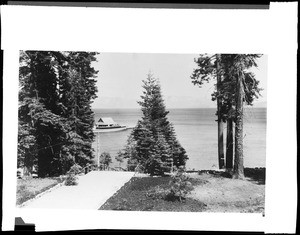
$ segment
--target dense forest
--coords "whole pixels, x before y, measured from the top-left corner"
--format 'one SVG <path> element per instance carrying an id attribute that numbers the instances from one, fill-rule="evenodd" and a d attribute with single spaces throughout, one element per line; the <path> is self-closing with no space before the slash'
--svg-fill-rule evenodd
<path id="1" fill-rule="evenodd" d="M 19 117 L 18 132 L 18 167 L 24 168 L 26 174 L 30 175 L 33 171 L 37 172 L 39 177 L 55 176 L 66 173 L 74 163 L 84 166 L 88 163 L 92 163 L 93 156 L 92 143 L 94 139 L 94 134 L 92 129 L 94 125 L 94 116 L 91 106 L 92 101 L 96 98 L 97 87 L 95 78 L 98 71 L 95 71 L 91 64 L 96 58 L 97 53 L 93 52 L 66 52 L 44 51 L 20 51 L 19 84 L 19 104 L 18 113 Z"/>

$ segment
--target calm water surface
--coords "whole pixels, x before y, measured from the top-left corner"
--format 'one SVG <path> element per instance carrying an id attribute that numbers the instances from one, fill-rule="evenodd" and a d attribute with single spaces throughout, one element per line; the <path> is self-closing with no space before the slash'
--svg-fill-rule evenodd
<path id="1" fill-rule="evenodd" d="M 168 115 L 169 121 L 173 123 L 178 139 L 187 152 L 189 159 L 186 165 L 187 169 L 210 169 L 218 166 L 217 155 L 217 125 L 215 113 L 216 109 L 206 109 L 170 109 Z M 244 163 L 245 167 L 265 167 L 266 143 L 266 108 L 245 108 L 244 125 Z M 118 165 L 114 158 L 119 150 L 123 148 L 129 135 L 132 130 L 125 130 L 125 131 L 105 133 L 100 133 L 100 152 L 109 152 L 113 159 L 112 167 Z M 101 117 L 112 117 L 118 123 L 122 125 L 135 126 L 137 122 L 141 117 L 141 111 L 137 109 L 94 109 L 96 122 Z M 226 125 L 224 125 L 224 133 L 226 133 Z M 96 143 L 93 144 L 94 148 L 96 148 Z"/>

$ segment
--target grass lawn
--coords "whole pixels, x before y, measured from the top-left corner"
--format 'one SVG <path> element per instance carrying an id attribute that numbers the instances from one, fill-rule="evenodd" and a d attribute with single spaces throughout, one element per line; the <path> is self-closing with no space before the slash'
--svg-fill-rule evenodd
<path id="1" fill-rule="evenodd" d="M 31 178 L 17 179 L 17 197 L 16 204 L 19 205 L 26 201 L 31 199 L 35 197 L 36 195 L 45 191 L 61 182 L 62 181 L 58 178 L 53 177 L 55 178 Z"/>
<path id="2" fill-rule="evenodd" d="M 185 201 L 181 202 L 178 200 L 170 200 L 166 195 L 170 189 L 169 183 L 171 179 L 170 177 L 134 177 L 102 205 L 98 210 L 116 210 L 139 211 L 158 211 L 205 212 L 231 212 L 254 213 L 264 213 L 265 193 L 265 169 L 248 169 L 245 169 L 245 180 L 239 180 L 228 178 L 228 174 L 224 174 L 214 171 L 205 171 L 190 174 L 190 181 L 193 186 L 193 190 L 187 196 Z"/>
<path id="3" fill-rule="evenodd" d="M 197 200 L 191 198 L 187 198 L 184 203 L 177 200 L 165 199 L 163 195 L 168 191 L 169 187 L 170 177 L 133 177 L 130 181 L 125 184 L 120 190 L 103 204 L 100 208 L 100 210 L 117 210 L 140 211 L 183 211 L 187 212 L 192 211 L 201 211 L 205 210 L 205 204 Z M 203 183 L 196 179 L 192 179 L 194 185 L 196 185 Z"/>

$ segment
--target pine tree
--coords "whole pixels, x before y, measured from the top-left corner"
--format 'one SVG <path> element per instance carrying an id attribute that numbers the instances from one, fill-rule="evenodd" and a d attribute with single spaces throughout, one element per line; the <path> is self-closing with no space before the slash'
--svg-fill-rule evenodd
<path id="1" fill-rule="evenodd" d="M 216 64 L 216 55 L 209 56 L 207 55 L 202 55 L 195 61 L 199 67 L 194 71 L 191 77 L 193 84 L 202 86 L 204 82 L 208 82 L 212 79 L 216 78 L 217 73 L 222 76 L 222 81 L 218 89 L 212 93 L 212 100 L 219 100 L 221 104 L 221 118 L 225 123 L 227 120 L 227 127 L 226 160 L 226 169 L 232 169 L 233 151 L 233 123 L 238 121 L 238 129 L 236 126 L 235 148 L 240 147 L 235 150 L 235 155 L 242 156 L 241 132 L 236 130 L 242 130 L 242 114 L 241 106 L 244 101 L 248 105 L 252 105 L 253 100 L 259 96 L 262 89 L 258 87 L 260 82 L 256 80 L 254 74 L 248 71 L 249 68 L 256 67 L 255 59 L 260 57 L 260 55 L 248 55 L 226 54 L 222 54 L 220 58 L 220 63 L 218 68 Z M 242 166 L 242 157 L 235 158 L 235 165 Z M 242 100 L 240 95 L 243 95 Z M 240 110 L 237 112 L 237 108 Z M 237 141 L 239 142 L 237 146 Z"/>
<path id="2" fill-rule="evenodd" d="M 218 129 L 218 154 L 219 168 L 222 169 L 225 167 L 224 156 L 224 145 L 223 143 L 224 139 L 223 130 L 222 111 L 222 98 L 218 96 L 217 97 L 217 103 Z M 216 54 L 216 72 L 217 82 L 216 86 L 217 88 L 217 92 L 220 92 L 222 84 L 221 62 L 221 56 L 218 54 Z"/>
<path id="3" fill-rule="evenodd" d="M 134 171 L 138 164 L 139 159 L 136 147 L 136 142 L 133 135 L 133 130 L 128 137 L 124 148 L 118 152 L 118 158 L 123 158 L 121 159 L 127 160 L 127 167 L 128 171 Z"/>
<path id="4" fill-rule="evenodd" d="M 157 148 L 156 146 L 154 149 L 159 156 L 160 156 L 162 164 L 161 171 L 162 169 L 162 174 L 165 172 L 170 172 L 172 171 L 173 161 L 174 161 L 170 145 L 167 142 L 164 135 L 160 132 L 158 132 L 156 144 Z"/>
<path id="5" fill-rule="evenodd" d="M 219 169 L 223 169 L 225 164 L 224 161 L 224 148 L 223 143 L 224 139 L 223 130 L 223 117 L 222 119 L 223 101 L 220 95 L 221 88 L 223 80 L 223 72 L 222 74 L 223 69 L 222 64 L 223 64 L 222 55 L 218 54 L 211 55 L 213 56 L 205 55 L 200 55 L 199 58 L 195 61 L 199 67 L 195 68 L 191 77 L 193 85 L 197 85 L 202 86 L 204 82 L 208 82 L 213 79 L 216 79 L 216 91 L 212 95 L 212 100 L 217 100 L 217 110 L 216 114 L 218 118 L 217 117 L 218 129 L 218 157 Z"/>
<path id="6" fill-rule="evenodd" d="M 33 168 L 36 163 L 36 159 L 35 148 L 36 139 L 34 135 L 34 130 L 32 126 L 29 125 L 31 124 L 25 123 L 19 123 L 18 128 L 18 151 L 17 166 L 18 168 L 22 168 L 24 169 L 24 173 L 25 175 L 29 175 L 33 172 Z"/>
<path id="7" fill-rule="evenodd" d="M 56 115 L 58 111 L 56 104 L 58 100 L 58 94 L 56 89 L 58 80 L 53 65 L 53 58 L 51 52 L 39 52 L 30 51 L 26 52 L 22 52 L 20 58 L 20 81 L 21 89 L 19 93 L 19 101 L 20 99 L 19 111 L 20 125 L 29 125 L 33 128 L 36 139 L 35 143 L 38 159 L 38 166 L 39 176 L 43 177 L 51 174 L 51 168 L 48 166 L 57 159 L 58 152 L 56 146 L 62 141 L 58 134 L 64 130 L 59 130 L 63 125 L 58 125 L 59 120 Z"/>
<path id="8" fill-rule="evenodd" d="M 170 123 L 164 127 L 163 130 L 164 136 L 167 142 L 170 147 L 173 161 L 172 165 L 175 167 L 185 166 L 187 159 L 188 161 L 188 155 L 187 157 L 186 151 L 181 145 L 177 139 L 173 125 Z"/>
<path id="9" fill-rule="evenodd" d="M 133 130 L 132 132 L 135 143 L 135 147 L 136 155 L 134 156 L 130 156 L 130 158 L 133 158 L 139 164 L 141 168 L 145 169 L 145 173 L 147 171 L 146 167 L 149 166 L 149 162 L 150 162 L 152 158 L 151 155 L 153 153 L 152 150 L 153 147 L 155 142 L 154 136 L 152 130 L 153 128 L 150 122 L 146 119 L 138 121 L 138 122 L 136 126 Z"/>
<path id="10" fill-rule="evenodd" d="M 168 120 L 167 115 L 169 113 L 166 109 L 163 98 L 162 99 L 161 88 L 158 79 L 154 78 L 152 74 L 148 74 L 147 79 L 143 80 L 143 94 L 141 97 L 142 100 L 137 102 L 141 107 L 143 115 L 141 120 L 139 120 L 136 126 L 133 130 L 130 137 L 131 139 L 131 146 L 129 149 L 128 142 L 124 150 L 124 154 L 132 153 L 128 155 L 129 159 L 128 163 L 133 163 L 138 165 L 147 173 L 151 175 L 161 175 L 172 170 L 172 166 L 178 166 L 185 165 L 186 161 L 188 158 L 184 149 L 177 140 L 173 126 Z"/>
<path id="11" fill-rule="evenodd" d="M 256 60 L 262 55 L 250 54 L 243 55 L 234 55 L 231 67 L 231 77 L 235 77 L 235 87 L 236 91 L 235 102 L 235 124 L 236 122 L 235 131 L 235 153 L 234 164 L 233 177 L 239 179 L 244 179 L 244 166 L 243 143 L 243 114 L 244 102 L 251 105 L 254 97 L 257 97 L 257 93 L 260 89 L 258 87 L 258 83 L 252 73 L 247 71 L 250 67 L 257 67 Z M 247 87 L 247 83 L 252 85 Z"/>
<path id="12" fill-rule="evenodd" d="M 83 166 L 84 165 L 91 162 L 93 155 L 91 144 L 95 137 L 92 130 L 94 123 L 94 115 L 91 106 L 92 100 L 96 98 L 97 89 L 95 85 L 96 81 L 94 78 L 97 73 L 91 65 L 91 62 L 96 60 L 95 55 L 98 53 L 76 52 L 67 52 L 65 55 L 66 61 L 60 69 L 61 74 L 60 85 L 60 90 L 62 106 L 63 107 L 62 116 L 68 117 L 68 121 L 72 131 L 69 133 L 70 147 L 75 162 Z"/>
<path id="13" fill-rule="evenodd" d="M 81 165 L 88 164 L 93 156 L 91 147 L 94 136 L 92 129 L 94 120 L 91 108 L 91 102 L 96 96 L 96 89 L 94 78 L 97 72 L 91 67 L 91 62 L 96 60 L 96 53 L 78 52 L 66 52 L 20 51 L 20 72 L 19 113 L 19 143 L 30 142 L 28 145 L 24 145 L 23 152 L 20 149 L 19 156 L 20 164 L 28 165 L 30 169 L 33 161 L 37 166 L 39 176 L 43 177 L 65 173 L 75 161 Z M 30 165 L 26 159 L 29 155 L 32 159 Z M 27 134 L 31 134 L 34 138 L 27 139 Z M 31 146 L 30 155 L 25 153 L 30 151 L 28 146 Z"/>

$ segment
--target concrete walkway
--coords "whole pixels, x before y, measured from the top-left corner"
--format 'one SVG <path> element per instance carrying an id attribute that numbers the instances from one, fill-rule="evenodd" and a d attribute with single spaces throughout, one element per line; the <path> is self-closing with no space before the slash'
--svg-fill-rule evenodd
<path id="1" fill-rule="evenodd" d="M 99 209 L 101 205 L 105 203 L 107 199 L 108 199 L 127 182 L 129 181 L 134 174 L 134 172 L 103 171 L 93 171 L 83 176 L 79 176 L 78 185 L 74 186 L 66 186 L 64 185 L 26 204 L 23 208 L 36 208 L 71 209 L 91 209 L 95 210 Z"/>

